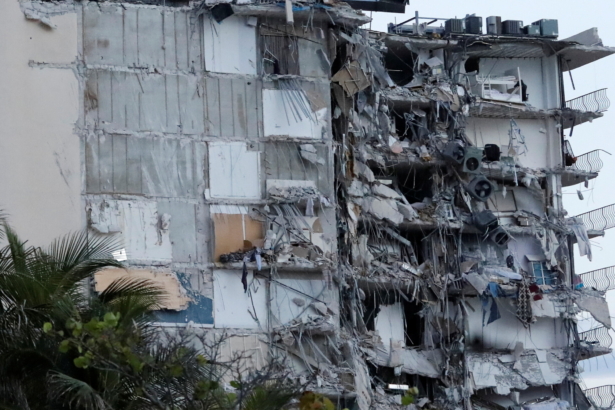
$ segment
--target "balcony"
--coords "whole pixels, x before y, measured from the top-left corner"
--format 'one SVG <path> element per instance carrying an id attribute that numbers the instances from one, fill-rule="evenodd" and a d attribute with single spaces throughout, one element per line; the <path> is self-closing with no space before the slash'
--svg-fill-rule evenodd
<path id="1" fill-rule="evenodd" d="M 565 164 L 573 163 L 570 165 L 566 165 L 564 172 L 562 174 L 562 186 L 566 187 L 574 185 L 597 177 L 598 173 L 602 168 L 604 164 L 600 156 L 600 150 L 607 154 L 612 155 L 608 152 L 600 149 L 591 151 L 578 156 L 574 155 L 570 142 L 566 140 L 563 147 L 564 160 Z"/>
<path id="2" fill-rule="evenodd" d="M 597 387 L 584 390 L 584 394 L 591 403 L 595 409 L 612 409 L 615 405 L 615 385 L 606 385 Z"/>
<path id="3" fill-rule="evenodd" d="M 606 93 L 607 88 L 605 88 L 581 96 L 570 100 L 566 101 L 565 105 L 568 109 L 585 112 L 592 112 L 601 113 L 607 110 L 611 104 Z"/>
<path id="4" fill-rule="evenodd" d="M 596 290 L 605 292 L 609 290 L 615 289 L 615 266 L 611 266 L 604 268 L 595 270 L 580 274 L 579 276 L 582 280 L 585 287 L 590 287 L 596 289 Z"/>
<path id="5" fill-rule="evenodd" d="M 564 109 L 562 111 L 562 116 L 564 128 L 574 128 L 574 126 L 601 117 L 605 111 L 609 108 L 610 102 L 607 96 L 606 88 L 604 88 L 581 96 L 570 100 L 566 101 Z"/>
<path id="6" fill-rule="evenodd" d="M 611 353 L 611 349 L 612 339 L 608 327 L 601 326 L 584 332 L 579 332 L 579 340 L 582 344 L 581 345 L 580 360 L 588 359 L 589 358 Z"/>
<path id="7" fill-rule="evenodd" d="M 575 218 L 581 219 L 588 232 L 588 237 L 602 236 L 605 230 L 615 227 L 615 203 L 607 206 L 600 208 L 581 214 L 575 216 Z"/>

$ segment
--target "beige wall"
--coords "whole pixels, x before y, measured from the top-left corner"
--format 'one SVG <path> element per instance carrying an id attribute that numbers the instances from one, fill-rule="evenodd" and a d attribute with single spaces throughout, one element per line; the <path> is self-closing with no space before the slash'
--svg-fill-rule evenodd
<path id="1" fill-rule="evenodd" d="M 80 141 L 74 130 L 79 116 L 79 84 L 75 74 L 71 68 L 30 67 L 29 62 L 40 63 L 69 64 L 75 62 L 78 53 L 77 16 L 75 12 L 51 17 L 57 28 L 52 30 L 34 21 L 26 20 L 17 0 L 2 0 L 0 4 L 0 108 L 0 208 L 9 214 L 10 222 L 23 238 L 37 245 L 46 244 L 53 238 L 72 230 L 82 228 Z"/>

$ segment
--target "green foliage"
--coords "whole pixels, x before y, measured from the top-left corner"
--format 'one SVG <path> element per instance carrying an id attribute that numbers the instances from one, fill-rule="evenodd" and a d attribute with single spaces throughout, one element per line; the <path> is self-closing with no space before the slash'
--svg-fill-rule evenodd
<path id="1" fill-rule="evenodd" d="M 300 410 L 335 410 L 335 406 L 331 400 L 320 394 L 308 391 L 304 392 L 300 399 Z"/>
<path id="2" fill-rule="evenodd" d="M 401 403 L 403 406 L 407 406 L 414 403 L 416 397 L 419 393 L 418 388 L 416 387 L 412 387 L 406 391 L 404 395 L 401 399 Z"/>
<path id="3" fill-rule="evenodd" d="M 5 223 L 0 230 L 8 245 L 0 250 L 0 347 L 0 408 L 27 408 L 33 410 L 111 410 L 115 409 L 146 410 L 156 409 L 191 410 L 201 409 L 222 410 L 278 410 L 283 408 L 297 392 L 297 387 L 284 380 L 272 381 L 266 370 L 252 374 L 241 372 L 234 362 L 220 363 L 217 356 L 220 341 L 208 348 L 207 341 L 186 332 L 167 334 L 152 326 L 152 311 L 160 307 L 165 296 L 163 291 L 147 280 L 124 278 L 114 281 L 103 293 L 87 295 L 83 286 L 97 271 L 110 267 L 123 267 L 111 257 L 111 252 L 119 247 L 113 238 L 79 232 L 58 239 L 45 249 L 29 246 Z M 234 379 L 230 384 L 236 391 L 224 391 L 222 380 Z M 318 399 L 326 406 L 322 409 L 330 410 L 326 400 Z"/>

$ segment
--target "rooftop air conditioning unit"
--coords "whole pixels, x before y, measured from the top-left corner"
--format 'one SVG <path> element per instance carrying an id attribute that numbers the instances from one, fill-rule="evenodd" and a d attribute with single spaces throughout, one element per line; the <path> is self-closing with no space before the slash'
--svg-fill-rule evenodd
<path id="1" fill-rule="evenodd" d="M 536 26 L 539 27 L 540 35 L 544 37 L 554 37 L 554 38 L 558 37 L 558 20 L 554 19 L 542 19 L 532 23 L 532 26 Z"/>
<path id="2" fill-rule="evenodd" d="M 473 16 L 467 16 L 465 19 L 465 32 L 469 34 L 474 34 L 478 35 L 482 34 L 482 26 L 483 24 L 482 17 L 480 17 L 472 15 Z"/>
<path id="3" fill-rule="evenodd" d="M 507 20 L 502 22 L 502 34 L 513 35 L 521 35 L 522 33 L 523 22 L 522 21 L 512 20 Z"/>
<path id="4" fill-rule="evenodd" d="M 445 21 L 445 33 L 448 34 L 460 34 L 464 33 L 464 21 L 461 19 L 450 19 Z"/>
<path id="5" fill-rule="evenodd" d="M 486 178 L 481 175 L 475 177 L 469 182 L 465 188 L 468 193 L 474 198 L 485 203 L 494 191 L 494 187 L 490 181 Z"/>
<path id="6" fill-rule="evenodd" d="M 529 25 L 523 27 L 523 33 L 530 36 L 540 36 L 540 27 L 536 25 Z"/>
<path id="7" fill-rule="evenodd" d="M 502 30 L 502 26 L 501 17 L 499 16 L 491 16 L 486 18 L 487 32 L 487 34 L 494 35 L 501 35 L 502 33 L 501 28 Z"/>

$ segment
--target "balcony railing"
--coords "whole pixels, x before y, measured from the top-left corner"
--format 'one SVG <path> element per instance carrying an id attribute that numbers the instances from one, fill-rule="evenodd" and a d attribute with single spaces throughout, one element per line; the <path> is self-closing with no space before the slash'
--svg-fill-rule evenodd
<path id="1" fill-rule="evenodd" d="M 591 345 L 607 348 L 611 347 L 612 340 L 611 336 L 607 327 L 602 326 L 583 332 L 579 333 L 580 340 L 585 342 Z"/>
<path id="2" fill-rule="evenodd" d="M 597 387 L 584 390 L 584 393 L 587 398 L 596 409 L 612 409 L 615 405 L 615 385 L 606 385 Z"/>
<path id="3" fill-rule="evenodd" d="M 592 173 L 600 171 L 604 164 L 600 158 L 599 153 L 601 150 L 610 155 L 611 154 L 603 150 L 598 149 L 586 153 L 576 157 L 576 162 L 572 165 L 567 168 L 572 169 Z"/>
<path id="4" fill-rule="evenodd" d="M 615 203 L 607 206 L 600 208 L 581 214 L 577 215 L 576 218 L 580 218 L 585 226 L 587 230 L 596 230 L 601 231 L 615 227 Z"/>
<path id="5" fill-rule="evenodd" d="M 579 276 L 582 280 L 585 287 L 592 287 L 600 291 L 606 291 L 610 290 L 615 289 L 615 266 L 612 266 L 604 268 L 595 270 L 580 274 Z"/>
<path id="6" fill-rule="evenodd" d="M 566 101 L 565 106 L 570 109 L 586 112 L 596 112 L 598 113 L 606 111 L 611 105 L 606 93 L 607 88 L 605 88 L 581 96 L 570 100 Z"/>

